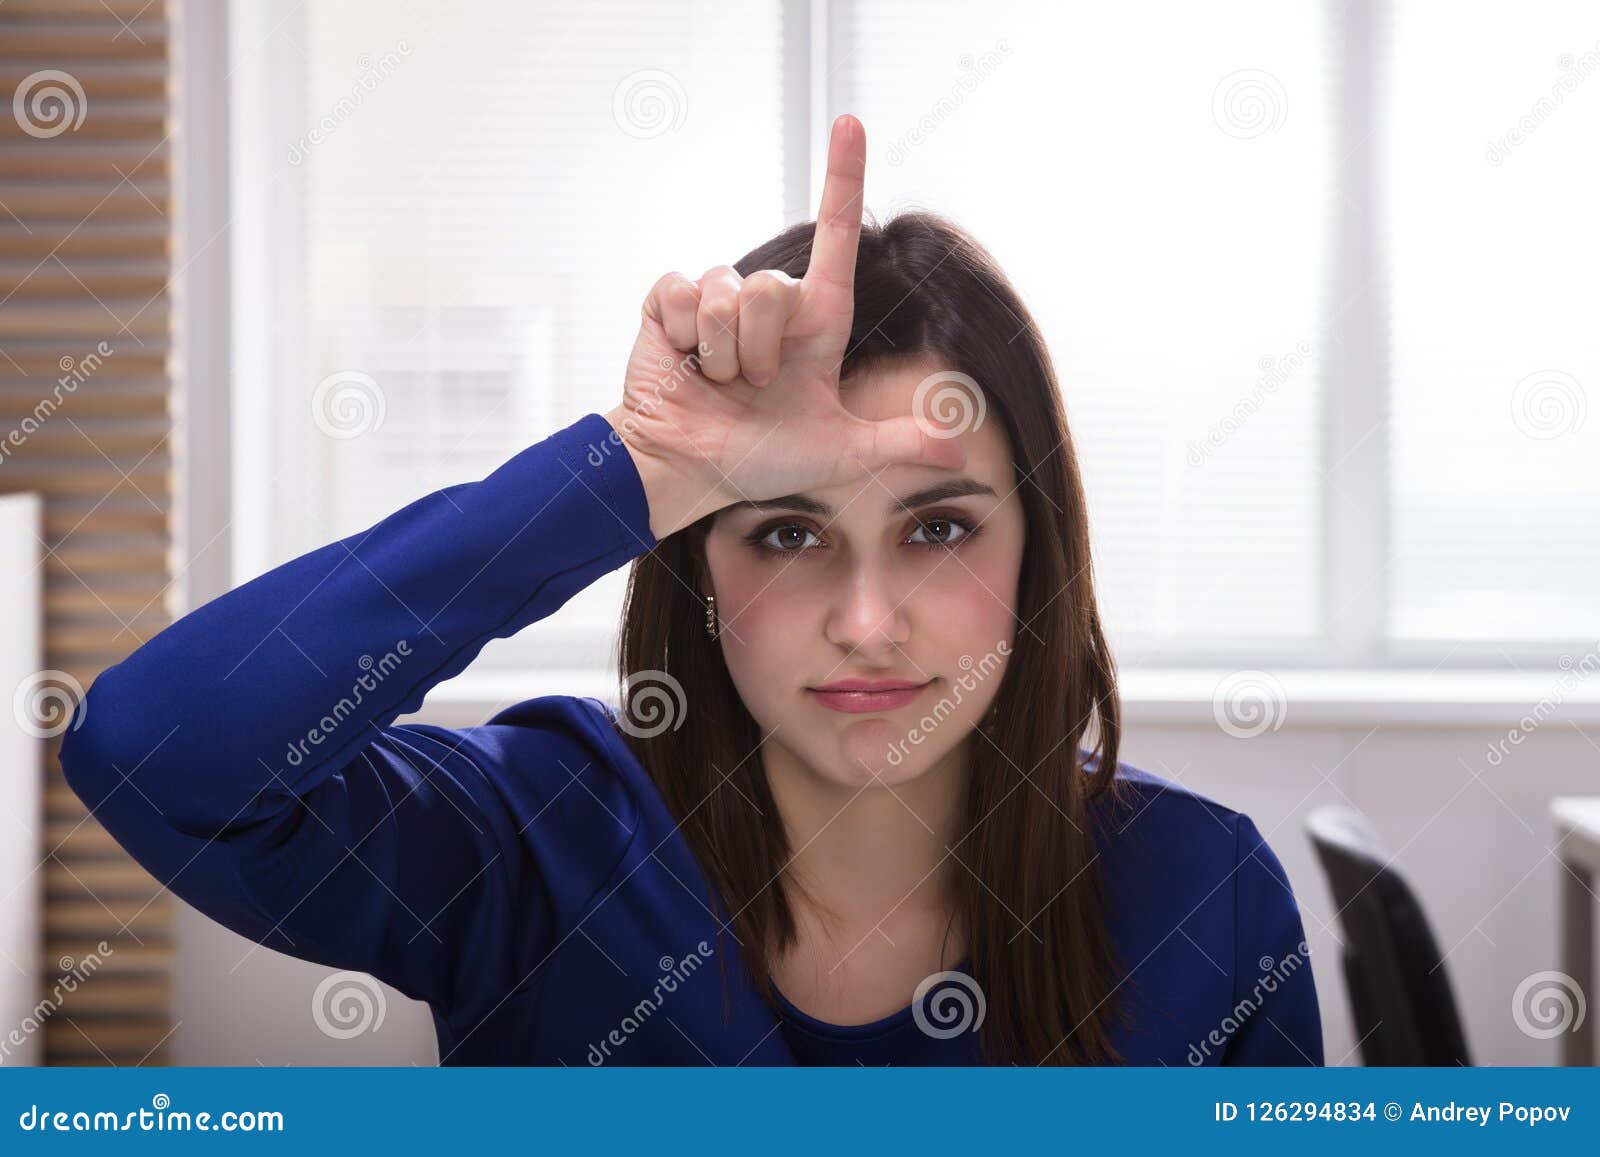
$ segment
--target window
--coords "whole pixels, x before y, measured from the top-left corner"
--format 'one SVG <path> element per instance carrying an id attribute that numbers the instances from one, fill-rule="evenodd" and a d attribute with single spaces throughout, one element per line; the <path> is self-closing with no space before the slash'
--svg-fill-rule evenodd
<path id="1" fill-rule="evenodd" d="M 1397 640 L 1461 646 L 1469 654 L 1495 656 L 1497 645 L 1537 640 L 1574 658 L 1595 648 L 1600 628 L 1600 414 L 1586 413 L 1600 379 L 1600 280 L 1594 275 L 1600 250 L 1600 22 L 1592 2 L 1544 0 L 1497 15 L 1464 20 L 1455 5 L 1400 5 L 1395 26 L 1397 67 L 1388 158 L 1393 284 L 1393 633 Z"/>
<path id="2" fill-rule="evenodd" d="M 234 68 L 244 314 L 239 379 L 240 579 L 372 522 L 427 490 L 474 478 L 581 414 L 613 406 L 644 293 L 669 268 L 696 276 L 815 212 L 826 124 L 848 109 L 869 127 L 868 207 L 879 219 L 904 206 L 948 212 L 996 254 L 1040 322 L 1055 359 L 1088 484 L 1098 586 L 1113 644 L 1124 666 L 1228 662 L 1359 666 L 1548 654 L 1600 633 L 1590 589 L 1600 546 L 1600 422 L 1584 422 L 1585 390 L 1600 378 L 1595 332 L 1595 123 L 1600 114 L 1595 32 L 1578 0 L 1520 7 L 1515 21 L 1464 17 L 1452 5 L 1252 0 L 1196 7 L 1171 0 L 1095 7 L 912 0 L 525 4 L 260 0 L 240 5 Z M 484 651 L 479 668 L 599 669 L 610 659 L 624 572 L 583 591 L 560 614 Z"/>
<path id="3" fill-rule="evenodd" d="M 240 580 L 366 526 L 426 492 L 484 476 L 514 453 L 585 414 L 614 406 L 644 297 L 660 273 L 678 267 L 692 275 L 741 255 L 783 219 L 781 10 L 775 4 L 617 3 L 573 5 L 288 1 L 243 6 L 236 29 L 239 162 L 240 211 L 261 221 L 246 273 L 257 285 L 242 327 Z M 619 570 L 578 595 L 555 617 L 484 649 L 484 666 L 602 667 L 608 660 L 626 573 Z"/>

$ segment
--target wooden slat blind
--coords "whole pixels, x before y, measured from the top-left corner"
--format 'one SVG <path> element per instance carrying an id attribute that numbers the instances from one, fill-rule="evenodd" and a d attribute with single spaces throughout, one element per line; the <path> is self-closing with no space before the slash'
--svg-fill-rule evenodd
<path id="1" fill-rule="evenodd" d="M 11 0 L 0 7 L 0 390 L 0 491 L 36 490 L 44 497 L 45 664 L 83 687 L 169 621 L 174 487 L 172 467 L 173 150 L 172 7 L 170 0 Z M 43 1021 L 46 1064 L 165 1064 L 172 1030 L 172 897 L 121 851 L 65 785 L 59 774 L 59 737 L 46 739 L 46 801 L 38 868 L 45 899 L 41 998 L 104 940 L 112 951 Z M 42 85 L 63 95 L 34 103 Z"/>

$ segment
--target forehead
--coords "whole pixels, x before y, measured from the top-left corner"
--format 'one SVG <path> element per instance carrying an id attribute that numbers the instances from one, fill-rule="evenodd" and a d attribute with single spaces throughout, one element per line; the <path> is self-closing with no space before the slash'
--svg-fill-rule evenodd
<path id="1" fill-rule="evenodd" d="M 911 415 L 920 417 L 931 428 L 956 432 L 953 438 L 963 446 L 966 458 L 964 473 L 994 485 L 1001 495 L 1011 490 L 1012 464 L 1010 448 L 999 414 L 991 412 L 981 386 L 934 355 L 922 355 L 881 361 L 861 368 L 841 383 L 840 396 L 844 407 L 858 417 L 874 421 Z M 882 478 L 933 479 L 954 473 L 929 467 L 893 466 L 883 471 Z"/>

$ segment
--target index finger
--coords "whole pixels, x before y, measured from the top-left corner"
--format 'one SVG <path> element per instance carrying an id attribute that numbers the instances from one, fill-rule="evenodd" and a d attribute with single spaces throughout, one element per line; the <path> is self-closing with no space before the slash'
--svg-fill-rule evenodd
<path id="1" fill-rule="evenodd" d="M 837 117 L 832 127 L 827 169 L 811 254 L 805 276 L 806 281 L 822 280 L 847 290 L 853 290 L 856 258 L 862 220 L 865 160 L 865 132 L 859 121 L 848 113 Z"/>

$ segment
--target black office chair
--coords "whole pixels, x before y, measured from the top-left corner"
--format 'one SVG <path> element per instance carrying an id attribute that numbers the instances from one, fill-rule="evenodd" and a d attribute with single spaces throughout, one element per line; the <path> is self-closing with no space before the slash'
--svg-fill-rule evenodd
<path id="1" fill-rule="evenodd" d="M 1472 1064 L 1452 989 L 1434 936 L 1415 893 L 1394 867 L 1367 819 L 1356 810 L 1328 805 L 1310 813 L 1306 828 L 1327 877 L 1345 939 L 1344 972 L 1364 1066 L 1444 1066 Z"/>

